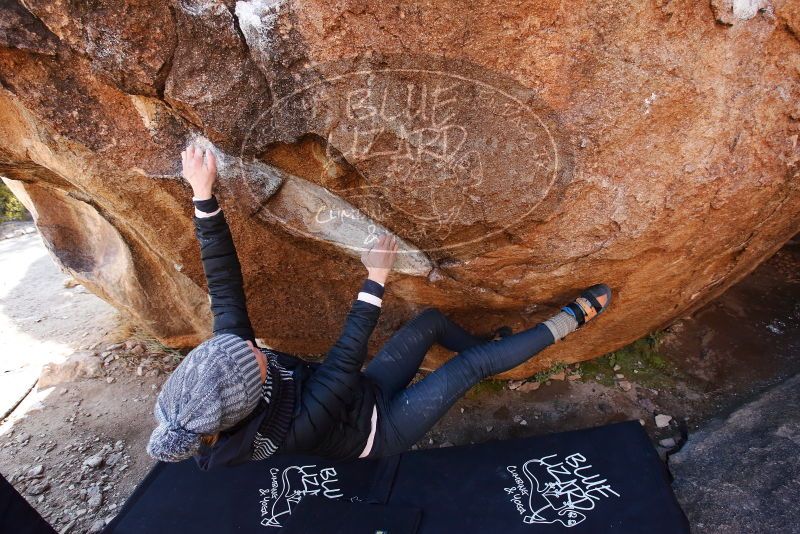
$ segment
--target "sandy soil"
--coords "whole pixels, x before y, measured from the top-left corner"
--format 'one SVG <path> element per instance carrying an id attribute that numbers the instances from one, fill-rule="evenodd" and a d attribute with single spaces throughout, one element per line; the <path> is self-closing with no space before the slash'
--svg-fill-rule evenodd
<path id="1" fill-rule="evenodd" d="M 56 268 L 41 239 L 30 222 L 13 222 L 0 225 L 0 235 L 23 233 L 15 237 L 0 240 L 0 272 L 4 273 L 0 280 L 0 337 L 3 341 L 3 354 L 0 360 L 0 417 L 4 417 L 34 384 L 42 366 L 48 362 L 61 360 L 76 350 L 99 344 L 117 325 L 117 314 L 114 309 L 81 286 L 70 283 L 70 279 Z"/>
<path id="2" fill-rule="evenodd" d="M 179 358 L 142 334 L 129 331 L 112 308 L 79 286 L 68 288 L 68 278 L 54 266 L 37 234 L 0 240 L 0 335 L 4 341 L 0 409 L 8 410 L 24 395 L 24 399 L 0 425 L 0 471 L 61 532 L 98 531 L 114 514 L 152 465 L 143 448 L 152 427 L 152 405 L 158 389 Z M 680 446 L 682 436 L 709 418 L 729 410 L 775 382 L 800 370 L 800 279 L 800 244 L 793 242 L 714 303 L 658 334 L 614 355 L 540 376 L 538 382 L 525 384 L 487 381 L 472 390 L 415 448 L 427 448 L 560 431 L 631 419 L 640 419 L 663 454 Z M 45 362 L 59 360 L 75 350 L 94 350 L 103 359 L 102 376 L 70 382 L 46 389 L 31 388 Z M 656 428 L 654 415 L 668 414 L 674 418 L 666 428 Z"/>
<path id="3" fill-rule="evenodd" d="M 37 232 L 0 240 L 0 339 L 4 340 L 0 363 L 0 410 L 4 419 L 0 427 L 0 472 L 28 496 L 37 509 L 59 529 L 85 531 L 95 518 L 108 516 L 129 493 L 152 463 L 140 453 L 150 425 L 153 379 L 138 377 L 135 372 L 138 364 L 120 373 L 124 359 L 106 369 L 108 376 L 119 376 L 120 380 L 110 384 L 105 377 L 43 389 L 33 388 L 44 364 L 61 362 L 74 351 L 100 348 L 128 333 L 117 312 L 109 305 L 58 271 Z M 92 471 L 82 466 L 83 460 L 110 442 L 112 448 L 121 440 L 117 448 L 125 452 L 117 466 Z M 88 488 L 98 482 L 110 486 L 103 505 L 91 511 L 86 504 Z M 50 486 L 36 496 L 43 483 Z M 124 458 L 130 450 L 130 461 Z"/>

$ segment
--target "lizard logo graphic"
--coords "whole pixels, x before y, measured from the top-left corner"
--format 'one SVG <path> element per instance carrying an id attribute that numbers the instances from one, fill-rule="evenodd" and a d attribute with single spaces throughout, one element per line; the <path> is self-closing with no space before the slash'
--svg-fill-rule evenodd
<path id="1" fill-rule="evenodd" d="M 274 468 L 270 469 L 271 487 L 267 489 L 259 489 L 259 494 L 261 498 L 261 522 L 263 526 L 280 528 L 291 515 L 292 511 L 301 500 L 308 496 L 314 496 L 335 499 L 344 496 L 337 486 L 338 480 L 335 468 L 327 468 L 317 469 L 314 464 L 304 466 L 290 466 L 283 469 Z"/>
<path id="2" fill-rule="evenodd" d="M 592 467 L 581 453 L 574 453 L 560 460 L 556 454 L 526 461 L 522 466 L 521 475 L 516 465 L 508 466 L 507 470 L 514 480 L 516 486 L 505 488 L 525 524 L 553 524 L 558 523 L 567 528 L 575 526 L 585 521 L 588 513 L 604 498 L 621 497 L 606 480 L 597 474 L 591 474 Z"/>

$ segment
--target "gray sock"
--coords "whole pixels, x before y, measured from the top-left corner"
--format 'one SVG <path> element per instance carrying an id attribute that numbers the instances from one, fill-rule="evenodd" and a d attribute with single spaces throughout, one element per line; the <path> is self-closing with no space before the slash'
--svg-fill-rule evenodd
<path id="1" fill-rule="evenodd" d="M 577 329 L 578 325 L 577 320 L 570 314 L 562 310 L 561 312 L 545 321 L 544 324 L 550 331 L 556 341 L 558 341 L 570 333 Z"/>

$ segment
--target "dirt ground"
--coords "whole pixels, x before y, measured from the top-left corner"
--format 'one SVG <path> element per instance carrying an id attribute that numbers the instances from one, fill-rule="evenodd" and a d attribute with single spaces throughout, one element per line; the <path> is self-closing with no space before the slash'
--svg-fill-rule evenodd
<path id="1" fill-rule="evenodd" d="M 96 532 L 109 521 L 153 464 L 144 451 L 152 425 L 152 407 L 158 389 L 180 357 L 127 327 L 112 308 L 79 286 L 70 287 L 70 280 L 54 266 L 37 234 L 19 235 L 0 241 L 0 335 L 5 346 L 0 364 L 0 411 L 6 414 L 0 426 L 0 472 L 61 532 Z M 577 366 L 558 366 L 526 383 L 487 381 L 475 387 L 415 448 L 439 447 L 561 431 L 639 418 L 663 455 L 680 447 L 684 436 L 710 418 L 728 412 L 757 393 L 800 370 L 800 242 L 794 240 L 726 294 L 694 315 L 615 353 Z M 46 388 L 33 387 L 43 366 L 80 350 L 94 352 L 102 363 L 98 375 Z M 656 427 L 655 415 L 672 416 L 665 428 Z"/>

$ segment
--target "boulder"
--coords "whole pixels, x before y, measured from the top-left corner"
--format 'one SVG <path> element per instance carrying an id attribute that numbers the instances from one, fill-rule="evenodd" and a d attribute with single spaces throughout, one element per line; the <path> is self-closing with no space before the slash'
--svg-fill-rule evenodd
<path id="1" fill-rule="evenodd" d="M 751 532 L 789 532 L 800 522 L 800 507 L 792 505 L 799 498 L 800 458 L 796 451 L 800 443 L 800 374 L 773 387 L 737 409 L 727 417 L 714 420 L 689 436 L 688 442 L 678 453 L 670 457 L 670 466 L 674 479 L 673 488 L 696 533 Z"/>
<path id="2" fill-rule="evenodd" d="M 103 376 L 102 362 L 101 358 L 90 352 L 86 351 L 82 351 L 71 354 L 64 362 L 58 363 L 51 362 L 45 365 L 42 369 L 37 385 L 39 389 L 43 389 L 66 382 L 70 382 L 84 378 L 94 378 Z"/>
<path id="3" fill-rule="evenodd" d="M 357 256 L 383 231 L 397 234 L 403 247 L 399 268 L 390 281 L 373 349 L 419 309 L 435 305 L 475 332 L 485 334 L 504 324 L 520 329 L 541 321 L 588 285 L 605 281 L 617 294 L 608 313 L 506 377 L 524 377 L 557 361 L 571 363 L 607 353 L 698 308 L 754 269 L 800 229 L 800 105 L 800 10 L 788 0 L 707 3 L 573 2 L 473 2 L 468 12 L 457 2 L 399 4 L 360 1 L 100 0 L 89 5 L 61 0 L 9 0 L 1 4 L 0 63 L 0 174 L 29 208 L 55 259 L 82 284 L 116 306 L 169 346 L 188 347 L 209 335 L 210 311 L 191 218 L 190 190 L 180 178 L 178 153 L 192 140 L 215 150 L 221 163 L 218 196 L 229 220 L 243 266 L 250 313 L 258 336 L 275 348 L 304 355 L 323 353 L 336 337 L 363 273 Z M 432 350 L 424 366 L 434 368 L 450 355 Z"/>

